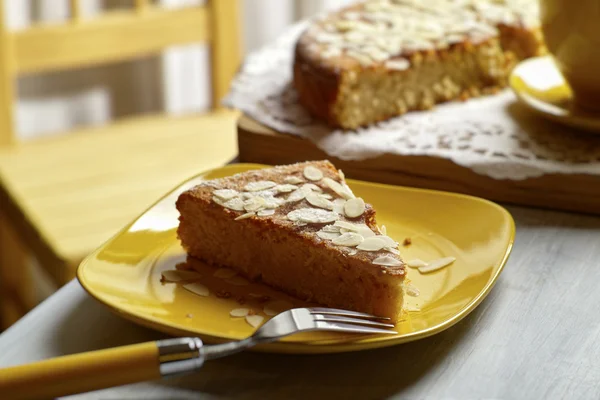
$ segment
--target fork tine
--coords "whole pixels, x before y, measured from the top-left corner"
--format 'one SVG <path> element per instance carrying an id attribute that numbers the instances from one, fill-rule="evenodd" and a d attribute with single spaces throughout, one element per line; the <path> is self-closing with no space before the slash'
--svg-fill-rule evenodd
<path id="1" fill-rule="evenodd" d="M 358 312 L 341 309 L 332 308 L 328 308 L 314 307 L 316 308 L 311 308 L 307 309 L 313 314 L 332 315 L 354 317 L 375 320 L 391 320 L 387 317 L 380 317 L 365 313 Z"/>
<path id="2" fill-rule="evenodd" d="M 353 318 L 341 316 L 331 315 L 316 314 L 312 314 L 315 319 L 319 321 L 330 322 L 336 322 L 353 324 L 366 326 L 370 326 L 384 328 L 394 328 L 395 326 L 394 324 L 386 323 L 367 319 Z"/>
<path id="3" fill-rule="evenodd" d="M 396 334 L 398 332 L 387 329 L 382 329 L 373 327 L 356 325 L 344 323 L 334 323 L 322 321 L 317 321 L 316 323 L 317 327 L 328 330 L 335 331 L 353 333 L 371 333 L 392 334 Z"/>

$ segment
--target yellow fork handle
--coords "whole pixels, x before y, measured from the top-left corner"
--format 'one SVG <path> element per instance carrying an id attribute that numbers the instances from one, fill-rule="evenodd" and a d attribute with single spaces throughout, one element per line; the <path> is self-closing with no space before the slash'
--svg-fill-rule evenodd
<path id="1" fill-rule="evenodd" d="M 159 353 L 156 341 L 60 357 L 4 369 L 0 369 L 0 397 L 4 399 L 42 399 L 53 398 L 78 393 L 160 378 Z"/>

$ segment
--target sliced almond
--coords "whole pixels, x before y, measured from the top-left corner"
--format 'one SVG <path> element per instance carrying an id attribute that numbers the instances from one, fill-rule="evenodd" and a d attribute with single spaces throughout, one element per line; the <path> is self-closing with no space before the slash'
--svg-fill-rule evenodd
<path id="1" fill-rule="evenodd" d="M 393 257 L 389 256 L 380 256 L 373 260 L 373 264 L 385 266 L 401 266 L 402 262 L 399 260 Z"/>
<path id="2" fill-rule="evenodd" d="M 226 201 L 238 196 L 239 192 L 235 190 L 231 189 L 221 189 L 213 191 L 213 195 L 221 199 Z"/>
<path id="3" fill-rule="evenodd" d="M 266 304 L 263 310 L 264 313 L 269 316 L 273 316 L 279 314 L 292 308 L 293 308 L 293 304 L 287 301 L 283 300 L 275 300 L 277 301 L 272 301 Z"/>
<path id="4" fill-rule="evenodd" d="M 404 288 L 406 295 L 413 297 L 418 297 L 420 294 L 420 292 L 414 285 L 410 284 L 406 284 L 404 287 Z"/>
<path id="5" fill-rule="evenodd" d="M 245 318 L 246 322 L 250 325 L 255 328 L 259 327 L 262 323 L 264 319 L 264 317 L 259 315 L 247 315 Z"/>
<path id="6" fill-rule="evenodd" d="M 254 196 L 244 201 L 244 209 L 249 212 L 252 212 L 257 211 L 263 208 L 265 208 L 266 202 L 266 200 L 262 197 L 258 196 Z"/>
<path id="7" fill-rule="evenodd" d="M 278 185 L 273 189 L 275 189 L 280 193 L 288 193 L 298 189 L 298 186 L 291 184 L 280 184 L 282 185 Z"/>
<path id="8" fill-rule="evenodd" d="M 339 183 L 330 178 L 326 177 L 322 179 L 324 183 L 327 186 L 339 196 L 345 199 L 350 199 L 355 197 L 352 193 L 348 188 L 343 186 Z"/>
<path id="9" fill-rule="evenodd" d="M 294 176 L 289 176 L 284 179 L 284 183 L 291 184 L 299 184 L 305 182 L 302 179 Z"/>
<path id="10" fill-rule="evenodd" d="M 197 295 L 202 296 L 204 297 L 209 296 L 209 289 L 205 286 L 199 283 L 191 283 L 189 284 L 184 284 L 183 287 L 187 290 Z"/>
<path id="11" fill-rule="evenodd" d="M 345 175 L 341 169 L 339 169 L 338 172 L 338 174 L 341 180 L 343 181 L 345 179 Z"/>
<path id="12" fill-rule="evenodd" d="M 334 197 L 332 195 L 325 193 L 319 193 L 318 195 L 324 198 L 325 199 L 330 200 Z"/>
<path id="13" fill-rule="evenodd" d="M 161 273 L 163 280 L 169 282 L 175 282 L 195 280 L 200 279 L 201 275 L 195 271 L 187 270 L 166 270 Z"/>
<path id="14" fill-rule="evenodd" d="M 381 236 L 373 236 L 375 237 L 371 237 L 364 239 L 364 241 L 359 245 L 356 247 L 360 250 L 369 251 L 378 251 L 382 249 L 387 246 L 387 244 L 385 240 L 381 239 Z"/>
<path id="15" fill-rule="evenodd" d="M 247 316 L 250 311 L 248 308 L 238 308 L 231 310 L 230 313 L 229 313 L 231 317 L 243 317 Z"/>
<path id="16" fill-rule="evenodd" d="M 270 181 L 258 181 L 254 182 L 250 182 L 244 186 L 244 190 L 251 192 L 261 191 L 267 189 L 277 186 L 277 183 Z"/>
<path id="17" fill-rule="evenodd" d="M 385 249 L 384 247 L 384 250 L 394 254 L 396 255 L 400 255 L 401 254 L 400 251 L 394 248 L 390 247 L 386 247 Z"/>
<path id="18" fill-rule="evenodd" d="M 376 236 L 376 233 L 372 231 L 369 227 L 365 225 L 366 226 L 360 226 L 358 229 L 358 233 L 362 235 L 365 238 L 369 237 Z"/>
<path id="19" fill-rule="evenodd" d="M 229 279 L 237 275 L 237 272 L 228 268 L 220 268 L 214 272 L 212 276 L 222 279 Z"/>
<path id="20" fill-rule="evenodd" d="M 306 191 L 301 188 L 298 189 L 290 193 L 291 194 L 287 197 L 286 202 L 295 202 L 303 200 L 310 191 Z"/>
<path id="21" fill-rule="evenodd" d="M 334 226 L 356 232 L 359 230 L 360 226 L 356 224 L 351 223 L 346 221 L 340 220 L 339 220 L 334 223 Z"/>
<path id="22" fill-rule="evenodd" d="M 360 216 L 364 213 L 365 209 L 365 201 L 361 198 L 354 198 L 346 201 L 344 205 L 344 209 L 345 215 L 349 218 L 355 218 Z"/>
<path id="23" fill-rule="evenodd" d="M 385 225 L 381 225 L 380 231 L 382 235 L 387 235 L 387 229 Z"/>
<path id="24" fill-rule="evenodd" d="M 420 267 L 419 270 L 422 273 L 427 273 L 436 271 L 445 267 L 453 263 L 456 259 L 455 257 L 446 257 L 440 259 L 434 260 L 430 262 L 424 267 Z"/>
<path id="25" fill-rule="evenodd" d="M 319 231 L 315 234 L 320 238 L 326 240 L 333 240 L 337 238 L 342 234 L 338 232 L 329 232 Z"/>
<path id="26" fill-rule="evenodd" d="M 340 227 L 333 225 L 327 225 L 322 228 L 321 229 L 322 232 L 324 232 L 339 233 L 340 231 Z"/>
<path id="27" fill-rule="evenodd" d="M 239 197 L 235 197 L 223 203 L 222 205 L 227 208 L 237 211 L 244 211 L 244 200 L 243 200 Z"/>
<path id="28" fill-rule="evenodd" d="M 240 220 L 249 218 L 257 214 L 254 213 L 256 212 L 248 212 L 246 213 L 241 215 L 235 218 L 235 220 Z"/>
<path id="29" fill-rule="evenodd" d="M 313 166 L 308 166 L 304 168 L 303 174 L 305 178 L 311 181 L 318 181 L 322 179 L 323 178 L 323 174 L 321 170 Z"/>
<path id="30" fill-rule="evenodd" d="M 266 216 L 270 216 L 274 214 L 275 213 L 275 209 L 262 209 L 264 210 L 259 210 L 257 213 L 258 216 L 262 217 Z"/>
<path id="31" fill-rule="evenodd" d="M 344 214 L 344 205 L 346 201 L 347 200 L 343 199 L 338 198 L 334 200 L 333 201 L 334 206 L 333 210 L 339 214 Z"/>
<path id="32" fill-rule="evenodd" d="M 406 265 L 412 268 L 419 268 L 427 266 L 427 263 L 424 261 L 420 259 L 414 259 L 406 262 Z"/>
<path id="33" fill-rule="evenodd" d="M 313 206 L 329 210 L 333 210 L 333 202 L 330 201 L 322 197 L 319 193 L 311 192 L 306 196 L 306 200 Z"/>
<path id="34" fill-rule="evenodd" d="M 287 214 L 287 218 L 292 221 L 295 221 L 307 223 L 329 223 L 335 221 L 339 218 L 338 214 L 334 212 L 321 209 L 307 208 L 302 208 L 291 211 Z"/>
<path id="35" fill-rule="evenodd" d="M 377 236 L 383 240 L 387 243 L 387 247 L 395 248 L 399 246 L 398 242 L 394 241 L 393 239 L 388 236 L 384 235 L 380 235 L 382 236 Z"/>
<path id="36" fill-rule="evenodd" d="M 301 186 L 301 189 L 305 190 L 308 195 L 309 192 L 307 191 L 312 191 L 320 193 L 322 192 L 322 189 L 318 186 L 312 183 L 306 183 Z"/>
<path id="37" fill-rule="evenodd" d="M 360 234 L 352 232 L 353 233 L 345 233 L 334 239 L 332 241 L 333 244 L 343 246 L 350 247 L 354 247 L 359 245 L 365 240 Z"/>
<path id="38" fill-rule="evenodd" d="M 346 254 L 350 255 L 354 255 L 358 253 L 358 251 L 354 249 L 352 249 Z"/>

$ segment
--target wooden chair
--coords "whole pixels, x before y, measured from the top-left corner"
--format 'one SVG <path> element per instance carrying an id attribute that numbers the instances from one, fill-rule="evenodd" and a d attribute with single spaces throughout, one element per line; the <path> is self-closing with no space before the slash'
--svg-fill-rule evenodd
<path id="1" fill-rule="evenodd" d="M 39 302 L 31 279 L 28 257 L 32 254 L 58 288 L 73 278 L 76 267 L 84 257 L 176 184 L 201 170 L 226 163 L 236 156 L 235 120 L 238 113 L 218 109 L 206 114 L 177 117 L 159 115 L 118 121 L 104 127 L 83 129 L 68 135 L 18 143 L 13 124 L 15 81 L 21 75 L 90 66 L 132 59 L 159 52 L 168 46 L 197 42 L 208 42 L 211 49 L 213 104 L 218 105 L 239 65 L 240 56 L 237 0 L 212 0 L 205 5 L 178 9 L 166 9 L 151 5 L 147 0 L 137 0 L 131 10 L 111 11 L 90 19 L 81 18 L 79 0 L 71 0 L 72 20 L 62 25 L 36 25 L 21 31 L 9 31 L 3 23 L 0 34 L 0 301 L 3 326 L 8 326 Z"/>

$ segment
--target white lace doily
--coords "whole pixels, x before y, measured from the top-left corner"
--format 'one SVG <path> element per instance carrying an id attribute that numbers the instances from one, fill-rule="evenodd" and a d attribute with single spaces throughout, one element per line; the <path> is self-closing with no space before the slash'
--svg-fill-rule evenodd
<path id="1" fill-rule="evenodd" d="M 292 74 L 293 50 L 296 39 L 308 22 L 303 22 L 295 25 L 275 42 L 248 56 L 240 72 L 234 81 L 224 104 L 242 111 L 256 120 L 278 131 L 297 135 L 309 139 L 328 154 L 346 160 L 361 160 L 387 153 L 402 155 L 424 155 L 445 158 L 479 173 L 497 179 L 519 180 L 551 173 L 583 173 L 600 175 L 600 137 L 569 129 L 548 121 L 524 108 L 509 89 L 495 95 L 478 98 L 463 102 L 446 103 L 428 111 L 411 112 L 367 128 L 354 131 L 335 130 L 318 120 L 311 117 L 297 101 L 297 95 L 291 84 Z"/>

